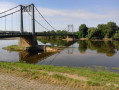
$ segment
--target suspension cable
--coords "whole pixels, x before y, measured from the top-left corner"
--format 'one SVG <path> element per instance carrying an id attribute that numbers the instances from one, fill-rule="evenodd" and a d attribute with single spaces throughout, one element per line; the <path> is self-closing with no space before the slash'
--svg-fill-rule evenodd
<path id="1" fill-rule="evenodd" d="M 40 23 L 35 19 L 34 19 L 36 23 L 37 23 L 45 29 L 48 30 L 50 29 L 48 29 Z M 31 16 L 29 12 L 27 12 L 30 16 Z"/>
<path id="2" fill-rule="evenodd" d="M 48 24 L 55 30 L 58 30 L 54 28 L 44 17 L 36 7 L 34 5 L 35 8 L 41 16 L 47 23 Z"/>
<path id="3" fill-rule="evenodd" d="M 8 16 L 15 13 L 20 11 L 21 10 L 17 10 L 17 11 L 10 13 L 6 15 L 0 17 L 1 18 Z"/>
<path id="4" fill-rule="evenodd" d="M 0 13 L 1 14 L 5 13 L 14 9 L 18 7 L 19 7 L 19 5 L 10 9 Z"/>
<path id="5" fill-rule="evenodd" d="M 66 30 L 67 29 L 67 25 L 65 29 L 62 30 Z"/>

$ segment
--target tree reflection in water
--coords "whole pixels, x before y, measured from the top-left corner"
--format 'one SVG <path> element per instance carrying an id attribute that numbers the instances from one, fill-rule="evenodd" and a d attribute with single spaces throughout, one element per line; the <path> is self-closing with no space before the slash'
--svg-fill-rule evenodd
<path id="1" fill-rule="evenodd" d="M 102 53 L 107 55 L 105 56 L 113 57 L 111 56 L 115 55 L 116 51 L 119 51 L 119 42 L 117 41 L 96 41 L 84 40 L 80 41 L 82 40 L 78 41 L 79 45 L 79 48 L 78 48 L 81 54 L 82 52 L 82 54 L 86 53 L 86 51 L 87 49 L 92 50 L 96 50 L 97 53 Z"/>

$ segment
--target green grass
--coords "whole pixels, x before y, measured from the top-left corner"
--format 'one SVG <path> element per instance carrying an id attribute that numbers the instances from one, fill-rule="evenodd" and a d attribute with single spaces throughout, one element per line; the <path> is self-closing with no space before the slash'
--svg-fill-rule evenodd
<path id="1" fill-rule="evenodd" d="M 96 86 L 100 86 L 101 85 L 100 82 L 92 81 L 87 81 L 88 86 L 89 85 Z"/>
<path id="2" fill-rule="evenodd" d="M 119 70 L 119 67 L 114 67 L 111 69 L 118 70 Z"/>
<path id="3" fill-rule="evenodd" d="M 66 80 L 68 78 L 64 76 L 59 74 L 54 74 L 53 77 L 58 79 L 59 80 Z"/>
<path id="4" fill-rule="evenodd" d="M 103 70 L 99 68 L 95 68 L 95 69 L 87 67 L 60 67 L 41 65 L 34 65 L 23 63 L 12 63 L 4 62 L 0 62 L 0 68 L 3 68 L 12 70 L 16 70 L 22 73 L 23 72 L 27 72 L 31 75 L 32 75 L 34 79 L 40 78 L 39 75 L 44 76 L 42 77 L 46 76 L 56 79 L 60 81 L 72 82 L 77 83 L 77 81 L 80 82 L 79 80 L 76 80 L 69 78 L 68 77 L 61 74 L 57 74 L 49 75 L 50 72 L 55 72 L 75 75 L 82 76 L 88 78 L 88 81 L 84 82 L 85 83 L 89 86 L 100 86 L 112 88 L 116 88 L 119 87 L 119 73 L 113 72 L 111 72 L 107 70 Z M 109 84 L 108 86 L 106 85 Z"/>
<path id="5" fill-rule="evenodd" d="M 13 51 L 23 51 L 27 49 L 24 47 L 20 47 L 17 45 L 12 45 L 10 46 L 9 46 L 2 48 L 8 50 Z"/>

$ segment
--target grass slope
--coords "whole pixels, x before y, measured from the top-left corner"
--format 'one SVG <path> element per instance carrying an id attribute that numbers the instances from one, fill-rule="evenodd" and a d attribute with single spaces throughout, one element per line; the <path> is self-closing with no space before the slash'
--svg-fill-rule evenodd
<path id="1" fill-rule="evenodd" d="M 28 77 L 33 77 L 31 78 L 39 80 L 41 79 L 48 83 L 52 84 L 61 85 L 65 85 L 69 87 L 69 86 L 74 88 L 87 89 L 85 90 L 93 89 L 97 89 L 104 90 L 102 89 L 114 90 L 118 90 L 119 88 L 119 73 L 107 71 L 108 70 L 96 69 L 80 67 L 57 67 L 53 66 L 39 65 L 34 65 L 23 63 L 12 63 L 4 62 L 0 62 L 0 69 L 11 70 L 9 71 L 18 72 L 21 74 L 25 72 L 26 74 L 27 72 Z M 80 78 L 85 78 L 85 80 Z"/>

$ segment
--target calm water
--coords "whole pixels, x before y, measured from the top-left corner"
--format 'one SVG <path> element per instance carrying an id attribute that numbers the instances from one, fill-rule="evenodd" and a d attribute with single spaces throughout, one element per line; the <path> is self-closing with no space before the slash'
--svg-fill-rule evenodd
<path id="1" fill-rule="evenodd" d="M 68 47 L 63 50 L 59 53 L 45 53 L 41 52 L 37 53 L 31 52 L 13 52 L 5 50 L 4 50 L 1 48 L 6 46 L 13 45 L 17 45 L 18 41 L 19 40 L 0 40 L 0 61 L 7 62 L 24 62 L 24 61 L 28 63 L 35 64 L 39 64 L 39 65 L 43 64 L 47 65 L 62 66 L 79 67 L 83 67 L 87 66 L 91 67 L 95 65 L 98 66 L 115 67 L 119 67 L 119 42 L 117 41 L 105 41 L 107 42 L 101 41 L 83 41 L 73 42 L 69 42 L 58 40 L 46 40 L 38 41 L 39 45 L 45 45 L 43 44 L 55 46 L 59 45 L 57 46 L 63 45 L 61 46 L 67 45 Z"/>

